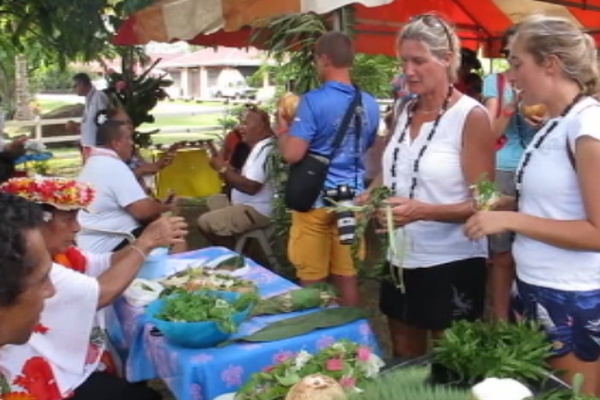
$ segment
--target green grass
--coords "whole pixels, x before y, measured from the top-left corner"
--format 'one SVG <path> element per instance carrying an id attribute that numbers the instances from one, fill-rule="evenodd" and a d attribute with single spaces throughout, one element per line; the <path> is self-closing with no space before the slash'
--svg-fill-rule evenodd
<path id="1" fill-rule="evenodd" d="M 181 126 L 190 127 L 203 126 L 220 125 L 219 119 L 223 117 L 223 113 L 219 112 L 214 114 L 208 114 L 192 116 L 160 116 L 161 110 L 156 110 L 155 121 L 153 124 L 142 125 L 140 129 L 155 129 L 161 127 L 183 127 Z"/>
<path id="2" fill-rule="evenodd" d="M 56 100 L 42 99 L 38 99 L 37 102 L 39 105 L 42 113 L 46 113 L 53 110 L 67 105 L 71 105 L 75 103 L 64 101 Z M 83 97 L 80 103 L 83 104 L 84 102 Z"/>

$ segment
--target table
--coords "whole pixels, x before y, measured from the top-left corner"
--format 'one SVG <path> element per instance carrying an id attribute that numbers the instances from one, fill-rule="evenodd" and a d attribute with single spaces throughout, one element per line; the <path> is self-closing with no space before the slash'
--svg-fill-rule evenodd
<path id="1" fill-rule="evenodd" d="M 222 348 L 196 349 L 186 349 L 171 345 L 161 336 L 151 336 L 152 326 L 146 319 L 143 308 L 132 307 L 125 300 L 120 300 L 115 303 L 115 315 L 123 329 L 115 330 L 114 323 L 111 332 L 111 337 L 114 345 L 123 356 L 125 370 L 128 380 L 134 382 L 160 378 L 165 382 L 178 400 L 211 400 L 222 394 L 236 391 L 252 374 L 289 357 L 301 350 L 313 352 L 325 347 L 340 339 L 346 339 L 367 345 L 379 353 L 377 342 L 367 321 L 361 320 L 342 326 L 314 331 L 306 335 L 273 342 L 259 343 L 239 343 Z M 250 270 L 243 278 L 256 282 L 261 297 L 269 297 L 283 293 L 298 287 L 291 282 L 247 259 Z M 314 311 L 310 311 L 258 317 L 253 318 L 241 325 L 239 335 L 247 335 L 275 321 L 281 320 Z M 223 247 L 211 247 L 206 249 L 170 256 L 176 259 L 196 260 L 211 259 L 234 253 Z"/>
<path id="2" fill-rule="evenodd" d="M 207 197 L 221 192 L 222 186 L 222 182 L 217 172 L 212 169 L 209 164 L 209 158 L 205 150 L 194 148 L 178 150 L 176 156 L 171 164 L 155 175 L 157 194 L 159 198 L 163 198 L 167 196 L 170 190 L 174 190 L 179 197 Z M 158 157 L 165 151 L 156 151 L 155 156 Z"/>

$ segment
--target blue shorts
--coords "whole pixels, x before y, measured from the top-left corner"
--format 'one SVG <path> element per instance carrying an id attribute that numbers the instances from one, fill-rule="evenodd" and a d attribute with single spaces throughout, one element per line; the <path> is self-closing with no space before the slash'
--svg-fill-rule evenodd
<path id="1" fill-rule="evenodd" d="M 600 290 L 584 291 L 564 291 L 532 285 L 517 279 L 517 291 L 514 310 L 517 315 L 528 319 L 537 320 L 545 329 L 552 344 L 553 355 L 557 357 L 572 353 L 579 359 L 586 362 L 593 362 L 600 358 Z"/>

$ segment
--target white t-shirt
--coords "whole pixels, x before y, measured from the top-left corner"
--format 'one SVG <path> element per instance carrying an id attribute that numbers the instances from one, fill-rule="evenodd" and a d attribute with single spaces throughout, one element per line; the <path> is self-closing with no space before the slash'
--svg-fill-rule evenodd
<path id="1" fill-rule="evenodd" d="M 576 172 L 569 158 L 567 138 L 574 153 L 577 138 L 588 136 L 600 141 L 600 103 L 588 97 L 579 102 L 546 138 L 540 148 L 534 150 L 523 174 L 520 203 L 520 209 L 522 213 L 538 217 L 559 220 L 583 220 L 587 218 Z M 518 277 L 526 283 L 560 290 L 579 291 L 600 289 L 600 252 L 571 250 L 557 247 L 517 234 L 513 249 Z M 536 135 L 526 151 L 530 151 L 540 135 L 553 125 L 551 120 Z"/>
<path id="2" fill-rule="evenodd" d="M 425 203 L 436 204 L 458 204 L 470 199 L 469 185 L 464 175 L 461 158 L 464 126 L 469 113 L 476 108 L 484 108 L 481 104 L 464 94 L 442 117 L 433 138 L 421 159 L 414 198 Z M 388 259 L 392 264 L 409 268 L 431 267 L 465 259 L 487 256 L 487 239 L 472 241 L 465 236 L 463 231 L 464 223 L 456 223 L 432 221 L 416 221 L 396 230 L 395 235 L 398 252 L 406 251 L 396 257 L 390 253 Z M 433 126 L 433 122 L 424 123 L 414 141 L 406 134 L 402 143 L 397 144 L 406 123 L 408 109 L 405 107 L 397 122 L 395 130 L 383 155 L 383 184 L 390 188 L 395 181 L 396 189 L 394 196 L 409 197 L 413 173 L 413 166 Z M 392 178 L 392 166 L 395 160 L 396 178 Z M 394 158 L 395 149 L 399 149 L 398 158 Z"/>
<path id="3" fill-rule="evenodd" d="M 261 190 L 254 195 L 249 195 L 233 189 L 231 194 L 232 204 L 238 204 L 249 205 L 266 217 L 270 217 L 272 212 L 272 204 L 274 193 L 272 185 L 268 181 L 266 161 L 271 151 L 272 139 L 268 138 L 257 143 L 252 149 L 241 171 L 241 175 L 250 180 L 263 184 Z"/>
<path id="4" fill-rule="evenodd" d="M 126 238 L 121 235 L 114 235 L 92 231 L 96 230 L 118 232 L 130 232 L 141 225 L 125 208 L 131 204 L 147 198 L 147 194 L 143 190 L 131 169 L 112 150 L 94 148 L 94 152 L 83 168 L 78 178 L 79 181 L 89 183 L 96 191 L 96 197 L 87 210 L 80 211 L 78 218 L 82 228 L 77 237 L 77 244 L 81 249 L 95 253 L 106 253 L 111 251 Z"/>
<path id="5" fill-rule="evenodd" d="M 98 127 L 95 120 L 96 115 L 99 111 L 107 109 L 109 104 L 109 99 L 105 93 L 92 88 L 90 92 L 86 95 L 84 112 L 81 125 L 81 137 L 80 141 L 82 146 L 91 147 L 96 146 L 96 136 Z"/>

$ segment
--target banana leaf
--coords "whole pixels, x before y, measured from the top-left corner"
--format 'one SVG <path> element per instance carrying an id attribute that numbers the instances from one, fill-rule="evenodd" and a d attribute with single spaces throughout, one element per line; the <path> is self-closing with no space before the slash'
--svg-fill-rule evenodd
<path id="1" fill-rule="evenodd" d="M 216 347 L 224 347 L 236 342 L 242 341 L 251 342 L 267 342 L 280 340 L 303 335 L 318 329 L 334 327 L 347 324 L 357 320 L 366 318 L 368 314 L 367 310 L 353 307 L 338 307 L 334 308 L 323 309 L 312 313 L 275 322 L 265 327 L 250 335 L 225 341 Z"/>
<path id="2" fill-rule="evenodd" d="M 245 259 L 243 256 L 239 255 L 235 255 L 222 261 L 214 267 L 216 268 L 214 269 L 224 269 L 232 271 L 242 268 L 245 264 Z"/>
<path id="3" fill-rule="evenodd" d="M 323 284 L 316 284 L 303 288 L 290 291 L 280 295 L 265 299 L 261 299 L 255 307 L 252 313 L 253 316 L 278 314 L 305 310 L 320 307 L 326 307 L 332 304 L 336 297 L 335 291 L 331 285 Z"/>

